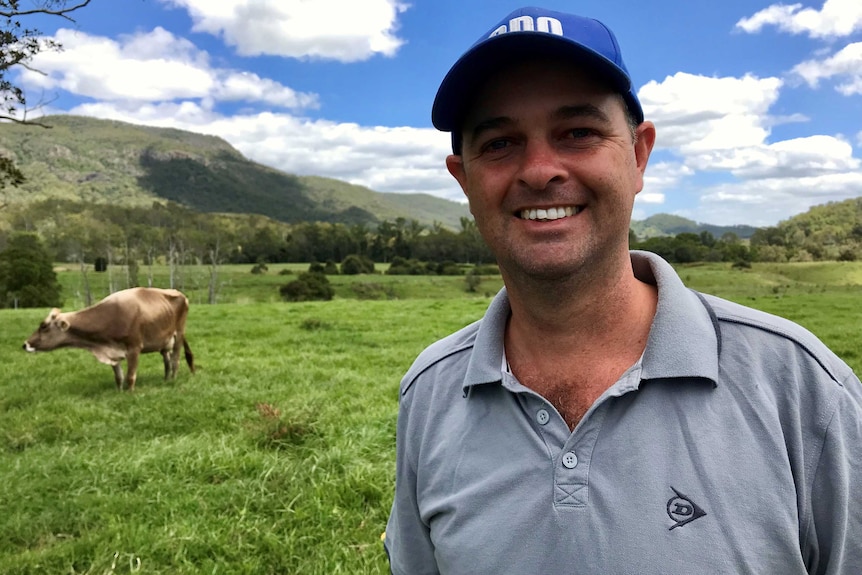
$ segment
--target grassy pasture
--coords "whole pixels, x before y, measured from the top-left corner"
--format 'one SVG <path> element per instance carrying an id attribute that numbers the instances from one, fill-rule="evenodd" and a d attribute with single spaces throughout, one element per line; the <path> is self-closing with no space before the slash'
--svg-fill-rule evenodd
<path id="1" fill-rule="evenodd" d="M 330 277 L 338 293 L 334 302 L 278 303 L 277 287 L 293 276 L 250 274 L 250 266 L 226 266 L 220 270 L 220 305 L 206 305 L 206 269 L 186 270 L 183 288 L 193 301 L 187 331 L 200 370 L 193 377 L 183 365 L 177 380 L 164 383 L 159 355 L 143 355 L 135 394 L 115 392 L 111 370 L 81 350 L 61 350 L 35 357 L 19 348 L 48 310 L 0 310 L 0 557 L 0 574 L 382 574 L 388 572 L 379 536 L 385 525 L 391 499 L 398 380 L 418 352 L 430 342 L 480 317 L 501 281 L 485 277 L 477 295 L 465 293 L 463 278 L 364 276 Z M 862 264 L 834 263 L 819 268 L 808 264 L 760 265 L 741 272 L 716 264 L 679 268 L 689 286 L 795 319 L 816 333 L 861 374 Z M 61 272 L 68 310 L 81 307 L 75 295 L 79 272 Z M 102 282 L 108 275 L 90 273 L 89 280 L 98 298 Z M 376 284 L 377 301 L 352 286 Z"/>

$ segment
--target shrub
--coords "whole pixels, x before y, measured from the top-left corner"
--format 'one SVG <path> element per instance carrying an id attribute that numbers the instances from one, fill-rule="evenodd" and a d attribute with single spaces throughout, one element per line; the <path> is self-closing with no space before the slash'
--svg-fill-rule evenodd
<path id="1" fill-rule="evenodd" d="M 428 265 L 425 263 L 415 259 L 407 259 L 397 256 L 391 260 L 390 265 L 387 271 L 387 275 L 426 275 L 429 273 L 437 273 L 435 272 L 429 272 Z"/>
<path id="2" fill-rule="evenodd" d="M 393 299 L 396 297 L 392 287 L 372 282 L 360 282 L 352 285 L 350 289 L 356 296 L 359 300 L 370 300 Z"/>
<path id="3" fill-rule="evenodd" d="M 369 274 L 374 273 L 374 262 L 368 257 L 356 254 L 350 254 L 341 262 L 341 274 L 348 275 Z"/>
<path id="4" fill-rule="evenodd" d="M 328 301 L 332 299 L 334 295 L 334 289 L 325 275 L 321 273 L 304 272 L 299 275 L 297 279 L 290 282 L 278 289 L 283 300 L 293 302 L 319 300 Z"/>
<path id="5" fill-rule="evenodd" d="M 59 307 L 61 303 L 61 287 L 53 268 L 52 259 L 40 240 L 35 234 L 24 233 L 13 235 L 10 239 L 6 249 L 0 253 L 0 308 L 19 307 Z"/>
<path id="6" fill-rule="evenodd" d="M 257 275 L 266 273 L 268 270 L 267 264 L 263 263 L 259 263 L 252 267 L 251 272 L 253 274 Z"/>
<path id="7" fill-rule="evenodd" d="M 339 275 L 339 270 L 337 264 L 332 260 L 328 260 L 322 270 L 324 274 L 329 275 Z"/>
<path id="8" fill-rule="evenodd" d="M 849 262 L 857 260 L 856 253 L 852 249 L 848 248 L 843 250 L 842 250 L 838 257 L 838 261 L 845 261 Z"/>

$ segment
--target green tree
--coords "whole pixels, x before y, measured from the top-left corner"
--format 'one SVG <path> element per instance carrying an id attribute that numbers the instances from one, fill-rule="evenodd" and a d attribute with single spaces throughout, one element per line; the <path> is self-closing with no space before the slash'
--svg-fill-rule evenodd
<path id="1" fill-rule="evenodd" d="M 42 51 L 62 51 L 62 45 L 50 39 L 45 38 L 38 29 L 22 27 L 21 21 L 24 17 L 32 19 L 47 15 L 62 18 L 74 22 L 70 14 L 75 11 L 88 5 L 91 0 L 80 0 L 76 3 L 65 0 L 32 0 L 28 7 L 20 8 L 21 0 L 0 0 L 0 91 L 0 119 L 17 123 L 34 124 L 49 127 L 41 123 L 27 120 L 28 112 L 43 106 L 45 102 L 29 103 L 23 89 L 12 82 L 9 77 L 10 71 L 18 67 L 30 69 L 33 58 Z M 0 190 L 8 185 L 17 186 L 24 182 L 24 174 L 18 169 L 13 158 L 0 155 Z"/>
<path id="2" fill-rule="evenodd" d="M 61 303 L 60 295 L 61 287 L 53 268 L 51 257 L 38 237 L 31 233 L 20 233 L 11 236 L 6 249 L 0 253 L 0 308 L 51 307 L 59 307 Z"/>

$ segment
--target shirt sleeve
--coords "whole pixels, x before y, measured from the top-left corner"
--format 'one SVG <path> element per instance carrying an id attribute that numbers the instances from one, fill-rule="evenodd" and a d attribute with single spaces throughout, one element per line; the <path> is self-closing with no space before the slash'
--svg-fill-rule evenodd
<path id="1" fill-rule="evenodd" d="M 395 494 L 384 540 L 384 545 L 389 558 L 392 575 L 439 575 L 436 562 L 429 527 L 422 520 L 418 506 L 416 465 L 410 446 L 418 444 L 419 438 L 413 436 L 417 431 L 410 428 L 410 392 L 406 396 L 402 396 L 400 405 L 396 435 L 396 469 Z"/>
<path id="2" fill-rule="evenodd" d="M 857 575 L 862 565 L 862 505 L 859 498 L 862 493 L 862 385 L 854 375 L 845 382 L 826 430 L 821 455 L 813 476 L 811 491 L 811 520 L 807 541 L 807 562 L 809 573 L 819 575 Z"/>

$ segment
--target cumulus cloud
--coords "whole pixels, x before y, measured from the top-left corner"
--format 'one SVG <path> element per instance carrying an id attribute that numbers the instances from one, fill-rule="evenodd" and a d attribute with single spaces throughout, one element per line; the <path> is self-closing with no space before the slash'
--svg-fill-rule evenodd
<path id="1" fill-rule="evenodd" d="M 343 0 L 283 0 L 271 1 L 249 0 L 160 0 L 166 5 L 187 10 L 194 23 L 193 30 L 221 37 L 242 56 L 271 55 L 298 58 L 320 58 L 348 62 L 365 60 L 377 54 L 393 56 L 405 41 L 397 37 L 398 15 L 407 9 L 407 5 L 395 0 L 368 0 L 347 2 Z"/>
<path id="2" fill-rule="evenodd" d="M 794 34 L 808 34 L 811 38 L 844 37 L 862 29 L 862 3 L 857 0 L 825 0 L 822 9 L 805 8 L 799 3 L 790 5 L 774 4 L 747 18 L 740 19 L 736 24 L 736 28 L 749 33 L 756 33 L 768 26 L 773 26 L 782 31 Z"/>
<path id="3" fill-rule="evenodd" d="M 45 90 L 61 89 L 71 93 L 99 100 L 131 102 L 154 102 L 184 99 L 208 99 L 216 101 L 243 101 L 293 109 L 314 108 L 319 105 L 317 95 L 298 92 L 277 82 L 243 71 L 214 68 L 210 64 L 208 55 L 186 40 L 158 27 L 151 31 L 113 40 L 64 29 L 58 30 L 53 39 L 64 47 L 63 52 L 43 51 L 34 58 L 32 68 L 40 72 L 23 70 L 20 77 L 23 87 Z"/>
<path id="4" fill-rule="evenodd" d="M 654 121 L 658 130 L 657 146 L 688 152 L 702 150 L 725 149 L 761 144 L 768 135 L 770 122 L 768 110 L 778 97 L 782 81 L 777 78 L 759 78 L 749 75 L 739 78 L 729 77 L 715 78 L 680 72 L 661 81 L 650 81 L 637 92 L 647 118 Z"/>
<path id="5" fill-rule="evenodd" d="M 709 214 L 707 222 L 722 225 L 730 225 L 744 223 L 763 226 L 772 225 L 781 220 L 805 211 L 813 205 L 836 201 L 862 196 L 862 172 L 857 171 L 831 174 L 823 176 L 795 178 L 774 178 L 728 183 L 706 188 L 702 196 L 702 213 Z M 746 213 L 750 216 L 744 222 L 740 221 L 740 213 Z"/>
<path id="6" fill-rule="evenodd" d="M 647 118 L 656 122 L 658 153 L 670 153 L 678 162 L 665 162 L 648 168 L 645 191 L 659 191 L 666 197 L 676 194 L 688 194 L 690 189 L 700 189 L 700 207 L 686 216 L 718 224 L 749 223 L 753 225 L 771 224 L 816 204 L 862 194 L 862 160 L 855 157 L 852 144 L 841 136 L 815 135 L 771 142 L 771 128 L 779 123 L 805 121 L 804 117 L 794 115 L 778 118 L 770 115 L 770 109 L 778 98 L 783 82 L 777 78 L 759 78 L 749 75 L 740 78 L 726 77 L 719 78 L 677 73 L 661 82 L 651 81 L 638 92 Z M 727 181 L 719 185 L 701 187 L 710 174 Z"/>
<path id="7" fill-rule="evenodd" d="M 792 73 L 801 78 L 811 87 L 816 88 L 821 80 L 836 77 L 841 79 L 840 83 L 836 86 L 836 90 L 847 96 L 856 94 L 862 96 L 862 42 L 856 42 L 848 45 L 833 55 L 825 59 L 814 59 L 805 61 L 798 64 L 793 68 Z"/>

